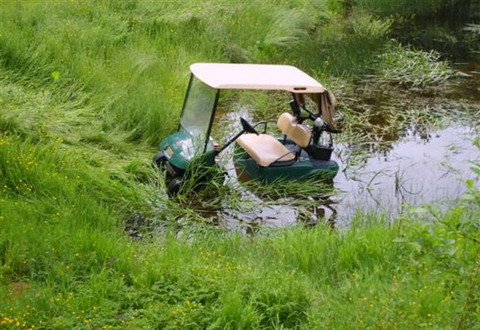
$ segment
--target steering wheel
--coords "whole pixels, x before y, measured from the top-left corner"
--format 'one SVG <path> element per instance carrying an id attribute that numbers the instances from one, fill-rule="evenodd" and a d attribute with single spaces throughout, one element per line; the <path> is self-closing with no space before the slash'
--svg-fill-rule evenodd
<path id="1" fill-rule="evenodd" d="M 252 133 L 258 135 L 260 135 L 259 134 L 253 126 L 243 118 L 240 118 L 241 123 L 242 127 L 245 132 Z"/>

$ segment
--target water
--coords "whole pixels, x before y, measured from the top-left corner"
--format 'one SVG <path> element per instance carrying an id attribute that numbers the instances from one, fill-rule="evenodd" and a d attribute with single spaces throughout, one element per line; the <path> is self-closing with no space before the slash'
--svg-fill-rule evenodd
<path id="1" fill-rule="evenodd" d="M 361 165 L 349 166 L 335 153 L 333 157 L 339 164 L 341 169 L 333 183 L 336 193 L 316 201 L 311 198 L 307 207 L 294 198 L 273 201 L 258 197 L 245 189 L 243 198 L 251 203 L 246 212 L 226 209 L 218 213 L 221 225 L 231 228 L 243 227 L 249 230 L 256 227 L 283 227 L 299 224 L 313 225 L 320 221 L 328 221 L 338 227 L 347 227 L 358 212 L 384 216 L 390 220 L 410 207 L 432 204 L 442 207 L 447 207 L 466 192 L 465 180 L 474 180 L 478 184 L 478 179 L 470 169 L 475 162 L 480 163 L 480 151 L 474 144 L 472 137 L 478 134 L 475 129 L 462 126 L 455 126 L 431 133 L 429 139 L 423 139 L 411 132 L 395 143 L 390 152 L 373 154 Z M 232 163 L 229 168 L 230 180 L 236 180 Z M 336 150 L 341 151 L 344 146 L 340 145 Z M 240 185 L 238 189 L 243 189 Z"/>
<path id="2" fill-rule="evenodd" d="M 457 63 L 456 68 L 461 71 L 461 72 L 470 76 L 466 82 L 467 83 L 462 84 L 453 90 L 451 97 L 454 98 L 459 98 L 471 100 L 475 101 L 480 102 L 480 54 L 476 54 L 476 55 L 471 61 L 462 63 Z"/>
<path id="3" fill-rule="evenodd" d="M 386 153 L 373 155 L 365 164 L 344 170 L 337 175 L 334 182 L 335 187 L 344 193 L 332 198 L 337 202 L 336 207 L 340 216 L 338 221 L 345 223 L 349 221 L 357 211 L 392 216 L 404 212 L 407 206 L 418 206 L 428 203 L 440 205 L 456 200 L 466 191 L 465 180 L 478 180 L 470 169 L 474 162 L 480 162 L 480 152 L 473 142 L 472 137 L 478 135 L 475 129 L 462 126 L 454 126 L 431 133 L 429 139 L 424 139 L 410 131 L 405 137 L 395 143 L 390 151 Z M 345 169 L 347 165 L 337 158 L 341 168 Z"/>
<path id="4" fill-rule="evenodd" d="M 474 125 L 452 121 L 441 129 L 421 128 L 422 134 L 418 134 L 418 127 L 408 130 L 396 141 L 389 144 L 388 151 L 369 152 L 359 165 L 352 166 L 345 156 L 352 146 L 338 144 L 332 158 L 340 164 L 340 170 L 333 183 L 334 193 L 319 200 L 308 198 L 308 203 L 292 198 L 274 201 L 256 196 L 239 184 L 234 183 L 242 192 L 243 198 L 249 206 L 247 211 L 240 211 L 226 208 L 217 214 L 220 224 L 229 228 L 241 228 L 248 232 L 254 231 L 260 227 L 283 227 L 299 224 L 314 225 L 320 221 L 328 221 L 338 227 L 348 227 L 357 212 L 380 215 L 390 220 L 410 208 L 432 203 L 445 209 L 466 192 L 465 180 L 472 180 L 479 186 L 478 179 L 471 170 L 472 165 L 480 162 L 480 152 L 474 143 L 474 138 L 478 136 L 478 128 Z M 449 107 L 462 107 L 464 103 L 477 104 L 480 99 L 480 62 L 478 61 L 460 66 L 462 71 L 472 76 L 444 93 L 452 102 Z M 239 116 L 252 120 L 253 109 L 240 108 L 233 112 L 220 113 L 217 118 L 224 136 L 239 130 Z M 230 175 L 230 180 L 235 182 L 235 172 L 227 151 L 227 158 L 224 162 Z"/>

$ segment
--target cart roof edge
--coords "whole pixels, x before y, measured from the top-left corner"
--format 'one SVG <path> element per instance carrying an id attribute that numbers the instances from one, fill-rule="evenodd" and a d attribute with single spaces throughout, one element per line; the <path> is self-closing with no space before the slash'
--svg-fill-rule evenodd
<path id="1" fill-rule="evenodd" d="M 320 83 L 310 76 L 296 67 L 288 65 L 260 64 L 243 64 L 221 63 L 195 63 L 190 66 L 190 70 L 194 76 L 209 86 L 216 89 L 241 89 L 264 90 L 283 90 L 295 93 L 324 93 L 326 90 Z"/>

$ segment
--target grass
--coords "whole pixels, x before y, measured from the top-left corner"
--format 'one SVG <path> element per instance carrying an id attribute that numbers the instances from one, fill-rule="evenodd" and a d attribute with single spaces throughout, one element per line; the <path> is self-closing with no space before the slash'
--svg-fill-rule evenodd
<path id="1" fill-rule="evenodd" d="M 364 0 L 350 10 L 340 1 L 267 1 L 247 3 L 219 1 L 157 2 L 147 0 L 115 1 L 81 1 L 1 3 L 0 19 L 0 328 L 259 328 L 392 327 L 407 328 L 425 326 L 471 328 L 479 322 L 478 283 L 478 220 L 479 194 L 474 188 L 458 206 L 442 215 L 436 210 L 417 209 L 390 225 L 379 219 L 360 214 L 348 232 L 339 232 L 320 222 L 315 228 L 270 229 L 259 228 L 256 235 L 245 235 L 214 225 L 218 209 L 251 210 L 260 202 L 245 197 L 245 187 L 215 184 L 197 192 L 186 191 L 175 200 L 166 198 L 164 179 L 149 165 L 157 143 L 175 128 L 188 76 L 188 64 L 201 61 L 290 63 L 298 66 L 320 79 L 344 100 L 339 106 L 346 139 L 362 148 L 380 137 L 389 142 L 413 119 L 422 127 L 432 119 L 445 118 L 451 112 L 447 109 L 437 116 L 424 104 L 409 107 L 405 113 L 396 111 L 394 105 L 376 108 L 363 99 L 351 97 L 354 80 L 369 74 L 381 75 L 388 83 L 400 83 L 387 75 L 400 70 L 405 62 L 422 66 L 422 86 L 430 84 L 447 69 L 445 64 L 430 61 L 430 55 L 390 43 L 389 34 L 395 21 L 368 10 Z M 248 185 L 267 205 L 281 199 L 298 209 L 308 219 L 316 202 L 330 193 L 329 188 L 309 183 L 284 187 Z M 251 116 L 271 119 L 284 110 L 285 102 L 273 101 L 270 94 L 230 94 L 224 107 L 247 103 Z M 403 55 L 401 61 L 381 62 L 377 58 L 386 51 Z"/>
<path id="2" fill-rule="evenodd" d="M 440 55 L 432 51 L 429 52 L 415 51 L 403 48 L 400 44 L 392 47 L 389 51 L 381 55 L 379 75 L 377 78 L 381 81 L 395 83 L 407 87 L 423 87 L 431 85 L 438 85 L 444 82 L 453 76 L 453 72 L 447 63 L 440 61 Z"/>
<path id="3" fill-rule="evenodd" d="M 210 227 L 189 227 L 180 238 L 164 234 L 133 245 L 110 230 L 103 232 L 98 220 L 103 214 L 96 213 L 93 227 L 88 232 L 78 231 L 66 244 L 61 234 L 72 221 L 53 221 L 47 225 L 30 217 L 28 223 L 32 230 L 19 229 L 18 223 L 26 218 L 12 218 L 9 208 L 2 208 L 3 236 L 23 232 L 24 239 L 38 238 L 34 251 L 18 249 L 22 241 L 17 239 L 17 245 L 2 247 L 3 255 L 9 262 L 4 268 L 11 269 L 16 276 L 11 277 L 4 271 L 4 277 L 9 278 L 2 290 L 4 297 L 0 304 L 2 325 L 18 322 L 27 327 L 117 327 L 248 328 L 293 327 L 311 328 L 335 326 L 348 327 L 354 324 L 384 327 L 449 326 L 474 327 L 480 315 L 479 305 L 475 298 L 478 293 L 478 266 L 475 262 L 478 255 L 478 223 L 476 216 L 478 192 L 472 192 L 468 201 L 442 216 L 436 211 L 417 210 L 397 225 L 389 227 L 382 223 L 355 224 L 347 233 L 337 233 L 322 225 L 314 229 L 291 229 L 254 237 L 241 236 Z M 53 269 L 45 270 L 45 265 L 56 265 Z M 431 220 L 432 215 L 438 217 L 436 222 Z"/>
<path id="4" fill-rule="evenodd" d="M 474 1 L 454 0 L 450 1 L 434 0 L 419 1 L 415 0 L 400 0 L 396 1 L 386 0 L 361 0 L 356 2 L 357 6 L 375 14 L 379 17 L 387 17 L 394 18 L 395 23 L 390 34 L 395 38 L 405 43 L 409 43 L 428 52 L 433 49 L 441 53 L 444 58 L 452 58 L 458 61 L 464 61 L 471 56 L 467 53 L 478 48 L 478 40 L 469 28 L 474 23 L 478 23 L 478 2 Z"/>
<path id="5" fill-rule="evenodd" d="M 93 1 L 49 3 L 7 3 L 2 6 L 1 29 L 10 33 L 0 35 L 1 64 L 7 69 L 35 79 L 39 85 L 55 83 L 53 91 L 65 99 L 86 102 L 95 109 L 95 113 L 102 116 L 101 127 L 103 131 L 116 131 L 120 129 L 128 133 L 129 141 L 156 143 L 175 128 L 188 76 L 188 67 L 192 62 L 213 61 L 253 62 L 258 63 L 272 62 L 296 64 L 305 69 L 311 68 L 314 75 L 326 76 L 332 73 L 343 75 L 349 72 L 362 73 L 370 70 L 369 56 L 381 52 L 391 23 L 360 13 L 349 21 L 340 19 L 341 14 L 334 10 L 337 1 L 284 3 L 278 7 L 277 1 L 265 1 L 260 4 L 231 4 L 221 1 L 210 2 L 206 7 L 195 1 L 178 5 L 174 2 L 158 4 L 146 0 L 129 2 L 127 6 L 113 1 L 104 0 L 97 4 Z"/>

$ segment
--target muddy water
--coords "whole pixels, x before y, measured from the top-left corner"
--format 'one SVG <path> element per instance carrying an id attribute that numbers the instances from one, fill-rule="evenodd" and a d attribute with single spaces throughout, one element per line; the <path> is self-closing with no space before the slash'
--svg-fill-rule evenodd
<path id="1" fill-rule="evenodd" d="M 351 146 L 337 145 L 333 158 L 340 164 L 340 171 L 334 180 L 334 193 L 319 200 L 310 199 L 308 205 L 294 198 L 288 198 L 281 200 L 272 200 L 259 197 L 235 182 L 235 174 L 228 150 L 223 161 L 230 175 L 230 183 L 242 191 L 243 198 L 249 206 L 246 210 L 237 210 L 226 208 L 217 215 L 221 225 L 233 228 L 241 227 L 247 231 L 254 230 L 258 227 L 282 227 L 300 223 L 313 225 L 321 221 L 328 221 L 339 227 L 347 227 L 358 212 L 385 216 L 386 220 L 404 212 L 410 207 L 432 204 L 442 207 L 447 207 L 466 192 L 465 180 L 474 180 L 479 187 L 478 179 L 471 170 L 472 163 L 480 163 L 480 152 L 474 143 L 474 139 L 479 136 L 478 127 L 453 121 L 449 124 L 438 129 L 422 128 L 422 135 L 418 134 L 418 129 L 407 130 L 401 138 L 389 145 L 388 151 L 373 152 L 362 159 L 361 164 L 353 166 L 345 157 Z M 480 101 L 480 60 L 460 67 L 470 77 L 450 90 L 448 94 L 453 106 L 461 106 L 465 102 L 478 105 Z M 248 108 L 238 108 L 233 112 L 220 113 L 217 119 L 225 135 L 239 130 L 239 116 L 253 121 L 253 110 Z"/>

